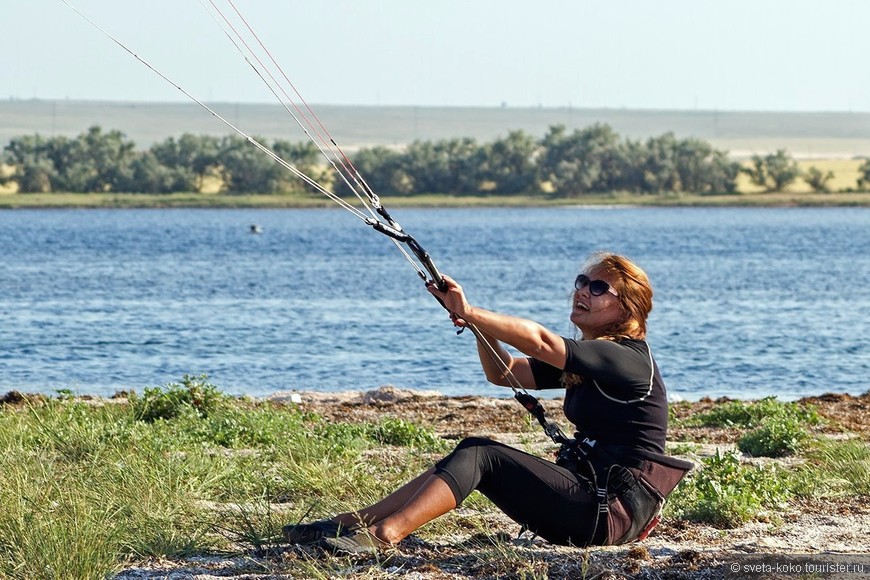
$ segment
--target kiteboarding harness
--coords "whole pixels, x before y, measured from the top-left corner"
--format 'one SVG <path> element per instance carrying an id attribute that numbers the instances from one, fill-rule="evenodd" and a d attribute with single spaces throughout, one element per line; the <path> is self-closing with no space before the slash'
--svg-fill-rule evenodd
<path id="1" fill-rule="evenodd" d="M 211 16 L 257 75 L 290 115 L 357 199 L 365 211 L 333 192 L 226 119 L 209 106 L 172 80 L 75 7 L 67 0 L 59 0 L 126 52 L 244 139 L 313 188 L 391 240 L 425 283 L 434 283 L 442 291 L 446 289 L 444 279 L 426 250 L 393 219 L 376 194 L 342 150 L 243 16 L 232 0 L 225 0 L 229 9 L 219 7 L 215 0 L 200 0 L 200 4 Z M 466 324 L 489 356 L 504 374 L 516 400 L 538 421 L 549 438 L 559 445 L 571 442 L 558 425 L 546 418 L 545 411 L 539 400 L 527 392 L 508 366 L 498 355 L 495 348 L 473 323 Z"/>

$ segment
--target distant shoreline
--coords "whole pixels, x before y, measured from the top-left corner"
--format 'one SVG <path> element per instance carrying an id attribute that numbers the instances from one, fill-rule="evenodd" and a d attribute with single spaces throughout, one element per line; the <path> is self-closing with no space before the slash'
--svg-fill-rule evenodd
<path id="1" fill-rule="evenodd" d="M 785 149 L 796 159 L 848 159 L 870 155 L 870 112 L 791 112 L 549 107 L 468 107 L 313 105 L 315 112 L 343 148 L 350 152 L 363 147 L 405 145 L 417 140 L 424 141 L 468 137 L 483 142 L 506 136 L 510 131 L 523 131 L 534 136 L 543 136 L 552 125 L 564 125 L 569 131 L 599 123 L 610 125 L 617 133 L 631 139 L 643 139 L 672 132 L 679 138 L 693 137 L 707 141 L 717 149 L 729 151 L 733 158 L 748 158 L 753 154 Z M 171 136 L 187 134 L 225 136 L 232 131 L 192 102 L 142 102 L 11 99 L 0 101 L 0 148 L 14 137 L 33 134 L 74 137 L 95 125 L 107 130 L 120 130 L 142 150 Z M 270 139 L 302 141 L 307 138 L 280 104 L 208 103 L 218 113 L 247 133 Z"/>
<path id="2" fill-rule="evenodd" d="M 684 194 L 655 196 L 622 194 L 553 199 L 531 196 L 473 196 L 427 195 L 408 197 L 382 197 L 385 207 L 449 208 L 496 207 L 559 207 L 582 206 L 701 207 L 870 207 L 870 192 L 844 193 L 787 193 L 758 193 L 715 195 L 702 195 Z M 29 209 L 163 209 L 175 208 L 252 209 L 270 209 L 337 208 L 336 204 L 322 197 L 291 195 L 154 194 L 16 194 L 0 194 L 0 210 Z"/>

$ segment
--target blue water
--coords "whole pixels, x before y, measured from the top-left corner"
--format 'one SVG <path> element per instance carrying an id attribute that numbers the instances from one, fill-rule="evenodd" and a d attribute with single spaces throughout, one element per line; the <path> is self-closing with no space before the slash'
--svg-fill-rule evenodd
<path id="1" fill-rule="evenodd" d="M 457 394 L 508 395 L 482 379 L 471 333 L 456 335 L 446 316 L 393 245 L 348 213 L 336 210 L 19 210 L 0 213 L 0 391 L 46 392 L 67 388 L 82 394 L 109 395 L 120 389 L 141 389 L 179 380 L 184 374 L 208 373 L 210 381 L 228 393 L 262 396 L 288 389 L 331 391 L 374 388 L 385 384 Z M 649 338 L 671 393 L 692 401 L 703 396 L 750 398 L 773 395 L 785 400 L 828 392 L 864 393 L 870 383 L 870 210 L 850 208 L 703 209 L 578 207 L 557 209 L 482 209 L 394 210 L 394 217 L 426 247 L 442 271 L 461 281 L 472 303 L 537 320 L 564 335 L 572 334 L 568 319 L 571 282 L 586 255 L 602 248 L 628 254 L 648 270 L 656 291 Z M 260 224 L 262 234 L 250 234 L 250 224 Z"/>

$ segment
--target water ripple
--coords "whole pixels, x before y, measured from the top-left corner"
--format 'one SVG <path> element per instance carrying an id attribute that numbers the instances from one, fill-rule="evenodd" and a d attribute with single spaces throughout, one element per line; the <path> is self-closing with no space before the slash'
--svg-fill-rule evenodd
<path id="1" fill-rule="evenodd" d="M 342 212 L 329 210 L 23 210 L 0 213 L 0 388 L 50 392 L 63 387 L 94 395 L 167 383 L 187 374 L 209 373 L 213 382 L 228 391 L 262 396 L 283 389 L 365 389 L 387 384 L 461 394 L 507 395 L 484 381 L 469 332 L 457 337 L 443 312 L 391 244 Z M 535 319 L 565 335 L 572 334 L 568 321 L 570 282 L 586 255 L 601 248 L 626 253 L 647 268 L 655 285 L 656 305 L 650 320 L 650 339 L 669 389 L 685 398 L 778 396 L 787 399 L 826 392 L 865 393 L 870 359 L 870 210 L 859 208 L 778 208 L 774 209 L 620 208 L 605 211 L 530 208 L 524 209 L 401 210 L 393 213 L 429 250 L 442 270 L 463 282 L 471 300 L 483 306 Z M 263 234 L 249 235 L 250 223 L 260 224 Z"/>

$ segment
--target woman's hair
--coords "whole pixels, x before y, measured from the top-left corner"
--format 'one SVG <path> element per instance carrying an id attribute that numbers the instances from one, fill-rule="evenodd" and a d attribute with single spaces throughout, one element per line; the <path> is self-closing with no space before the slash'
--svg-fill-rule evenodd
<path id="1" fill-rule="evenodd" d="M 623 315 L 618 321 L 605 330 L 599 339 L 616 340 L 621 338 L 646 339 L 646 320 L 653 306 L 652 300 L 653 292 L 648 276 L 641 268 L 625 257 L 610 253 L 600 252 L 590 256 L 583 268 L 583 273 L 604 272 L 613 282 L 612 286 L 618 293 L 618 299 Z M 582 376 L 566 372 L 560 377 L 563 388 L 572 388 L 584 381 Z"/>
<path id="2" fill-rule="evenodd" d="M 623 315 L 617 322 L 605 330 L 601 338 L 615 339 L 622 337 L 637 339 L 645 339 L 647 318 L 653 307 L 653 290 L 648 277 L 644 270 L 627 258 L 616 254 L 601 252 L 592 255 L 584 265 L 583 272 L 601 271 L 606 273 L 613 282 L 612 286 L 618 293 L 618 299 Z"/>

